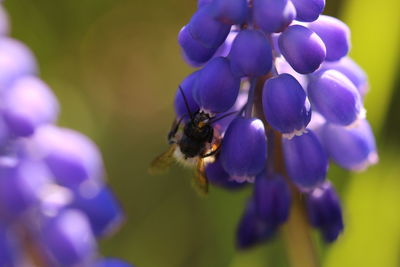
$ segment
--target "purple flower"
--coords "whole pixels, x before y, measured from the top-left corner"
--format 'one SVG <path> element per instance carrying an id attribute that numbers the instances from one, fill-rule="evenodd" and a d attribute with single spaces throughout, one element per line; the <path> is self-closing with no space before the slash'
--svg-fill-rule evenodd
<path id="1" fill-rule="evenodd" d="M 288 74 L 282 74 L 266 81 L 263 90 L 263 103 L 264 113 L 269 124 L 275 129 L 281 132 L 286 136 L 291 137 L 295 135 L 299 135 L 303 133 L 311 118 L 311 106 L 307 98 L 306 93 L 298 81 L 292 76 Z"/>
<path id="2" fill-rule="evenodd" d="M 245 76 L 249 76 L 253 77 L 260 76 L 267 74 L 270 70 L 272 66 L 272 52 L 271 47 L 265 36 L 261 31 L 257 30 L 243 30 L 238 34 L 233 43 L 229 56 L 231 63 L 231 67 L 234 74 L 241 77 Z"/>
<path id="3" fill-rule="evenodd" d="M 37 127 L 44 124 L 54 123 L 58 116 L 59 107 L 57 99 L 48 86 L 42 81 L 36 77 L 32 76 L 24 76 L 14 81 L 14 82 L 4 93 L 0 110 L 4 118 L 4 120 L 10 132 L 16 136 L 27 136 L 32 135 Z"/>
<path id="4" fill-rule="evenodd" d="M 325 0 L 291 0 L 296 9 L 296 20 L 300 21 L 309 22 L 316 20 L 323 11 L 325 6 Z"/>
<path id="5" fill-rule="evenodd" d="M 296 11 L 291 1 L 287 0 L 253 0 L 253 17 L 255 24 L 259 26 L 263 31 L 267 33 L 282 32 L 293 20 L 296 16 Z"/>
<path id="6" fill-rule="evenodd" d="M 264 172 L 257 176 L 255 183 L 253 195 L 257 216 L 262 220 L 269 224 L 278 226 L 283 223 L 288 219 L 289 215 L 290 208 L 291 202 L 291 195 L 287 184 L 282 176 L 275 174 L 267 174 Z"/>
<path id="7" fill-rule="evenodd" d="M 236 244 L 239 249 L 246 249 L 251 247 L 255 245 L 272 237 L 276 230 L 276 226 L 267 223 L 258 217 L 256 211 L 254 200 L 251 199 L 247 204 L 244 213 L 241 218 L 238 225 L 236 232 Z"/>
<path id="8" fill-rule="evenodd" d="M 247 0 L 214 0 L 210 6 L 210 8 L 214 18 L 226 24 L 230 25 L 237 24 L 241 24 L 245 22 L 247 18 L 248 13 L 248 9 Z"/>
<path id="9" fill-rule="evenodd" d="M 8 37 L 0 37 L 0 92 L 2 92 L 8 88 L 16 79 L 24 75 L 35 74 L 37 73 L 37 68 L 36 61 L 31 51 L 23 44 L 18 41 Z"/>
<path id="10" fill-rule="evenodd" d="M 68 266 L 88 264 L 96 251 L 96 243 L 88 221 L 84 214 L 79 211 L 71 209 L 63 210 L 63 211 L 55 217 L 45 218 L 41 226 L 40 237 L 47 253 L 55 266 L 60 265 Z"/>
<path id="11" fill-rule="evenodd" d="M 321 183 L 325 180 L 328 167 L 328 161 L 327 156 L 322 146 L 316 136 L 311 130 L 307 130 L 307 132 L 300 136 L 296 136 L 291 139 L 283 139 L 283 149 L 285 160 L 286 169 L 290 178 L 291 178 L 293 182 L 302 188 L 307 189 L 313 188 Z"/>
<path id="12" fill-rule="evenodd" d="M 240 83 L 240 79 L 233 74 L 231 70 L 230 61 L 226 58 L 218 57 L 213 59 L 199 72 L 193 94 L 194 98 L 201 109 L 205 110 L 211 113 L 218 113 L 226 111 L 233 106 L 239 93 Z"/>
<path id="13" fill-rule="evenodd" d="M 351 81 L 343 74 L 335 70 L 326 70 L 318 73 L 312 77 L 308 86 L 308 91 L 310 100 L 313 106 L 320 114 L 324 116 L 327 121 L 336 124 L 347 126 L 355 122 L 356 120 L 365 117 L 365 112 L 360 95 L 357 89 Z"/>
<path id="14" fill-rule="evenodd" d="M 314 227 L 318 228 L 321 232 L 325 241 L 328 242 L 332 242 L 336 240 L 338 236 L 342 231 L 344 226 L 342 216 L 342 211 L 339 199 L 335 191 L 330 182 L 326 182 L 319 187 L 310 192 L 307 196 L 306 204 L 310 222 Z"/>
<path id="15" fill-rule="evenodd" d="M 224 168 L 231 176 L 231 178 L 239 182 L 249 181 L 250 182 L 254 181 L 255 176 L 263 170 L 267 155 L 267 145 L 264 130 L 264 126 L 261 120 L 257 119 L 250 119 L 238 117 L 231 123 L 226 132 L 222 143 L 220 159 Z"/>
<path id="16" fill-rule="evenodd" d="M 319 35 L 326 47 L 326 61 L 334 61 L 338 60 L 347 55 L 350 48 L 350 31 L 346 24 L 337 19 L 336 18 L 324 15 L 321 15 L 317 20 L 309 24 L 308 27 Z"/>
<path id="17" fill-rule="evenodd" d="M 321 64 L 325 59 L 326 53 L 326 49 L 325 45 L 319 36 L 311 30 L 301 25 L 292 25 L 281 34 L 278 41 L 280 50 L 282 54 L 295 71 L 302 74 L 306 74 L 311 73 L 318 69 Z"/>
<path id="18" fill-rule="evenodd" d="M 60 128 L 52 126 L 45 126 L 38 129 L 32 141 L 37 155 L 49 168 L 57 182 L 64 186 L 75 188 L 85 182 L 91 183 L 102 183 L 104 177 L 103 170 L 103 165 L 101 156 L 95 144 L 85 136 L 75 131 L 68 129 Z"/>
<path id="19" fill-rule="evenodd" d="M 351 170 L 356 171 L 365 170 L 368 166 L 378 162 L 378 155 L 376 149 L 375 140 L 371 128 L 366 120 L 361 120 L 351 128 L 327 123 L 322 129 L 322 134 L 323 142 L 328 154 L 333 160 L 337 164 L 342 167 Z"/>

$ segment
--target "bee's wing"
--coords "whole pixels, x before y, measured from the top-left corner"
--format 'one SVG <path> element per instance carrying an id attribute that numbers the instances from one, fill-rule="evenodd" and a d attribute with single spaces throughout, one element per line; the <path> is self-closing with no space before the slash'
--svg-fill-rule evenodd
<path id="1" fill-rule="evenodd" d="M 197 192 L 202 196 L 206 196 L 208 193 L 209 186 L 208 185 L 208 180 L 206 176 L 204 160 L 200 158 L 198 161 L 197 166 L 195 173 L 195 175 L 193 181 L 193 185 Z"/>
<path id="2" fill-rule="evenodd" d="M 150 174 L 160 174 L 166 171 L 170 166 L 173 163 L 174 159 L 173 155 L 176 148 L 176 144 L 174 144 L 170 146 L 170 147 L 167 151 L 163 153 L 154 159 L 151 163 L 148 170 Z"/>

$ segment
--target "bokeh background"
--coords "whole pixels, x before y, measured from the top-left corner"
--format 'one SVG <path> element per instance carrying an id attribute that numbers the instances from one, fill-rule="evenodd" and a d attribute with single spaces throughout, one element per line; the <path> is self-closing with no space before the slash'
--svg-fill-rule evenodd
<path id="1" fill-rule="evenodd" d="M 101 242 L 102 254 L 123 258 L 142 267 L 243 267 L 288 266 L 284 243 L 278 236 L 275 240 L 246 252 L 236 252 L 234 245 L 234 232 L 246 199 L 250 193 L 249 189 L 233 193 L 214 188 L 207 199 L 199 198 L 190 187 L 191 172 L 175 166 L 167 175 L 151 176 L 147 175 L 147 167 L 152 158 L 167 148 L 165 137 L 173 117 L 172 103 L 176 87 L 191 70 L 181 59 L 176 38 L 178 31 L 189 19 L 196 7 L 196 0 L 191 0 L 6 0 L 5 5 L 12 23 L 12 35 L 26 43 L 34 52 L 38 59 L 42 77 L 54 90 L 62 106 L 60 124 L 81 131 L 96 141 L 102 151 L 110 183 L 125 209 L 127 221 L 117 234 Z M 351 174 L 334 167 L 330 169 L 329 177 L 339 189 L 344 208 L 346 228 L 344 233 L 334 245 L 324 245 L 315 237 L 323 266 L 333 267 L 380 266 L 387 267 L 400 266 L 400 75 L 400 2 L 396 0 L 379 1 L 371 0 L 327 0 L 326 14 L 338 16 L 351 27 L 353 46 L 351 55 L 368 73 L 372 89 L 366 98 L 367 115 L 375 131 L 379 145 L 380 163 L 364 173 Z"/>

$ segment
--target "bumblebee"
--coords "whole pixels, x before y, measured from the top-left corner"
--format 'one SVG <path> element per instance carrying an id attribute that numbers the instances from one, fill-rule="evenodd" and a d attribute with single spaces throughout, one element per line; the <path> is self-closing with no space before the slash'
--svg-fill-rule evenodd
<path id="1" fill-rule="evenodd" d="M 208 181 L 205 172 L 205 160 L 210 159 L 218 153 L 220 146 L 220 142 L 221 138 L 212 124 L 219 120 L 238 112 L 232 112 L 224 115 L 218 118 L 200 110 L 193 113 L 190 110 L 187 100 L 181 87 L 178 87 L 183 97 L 188 114 L 185 115 L 178 119 L 175 119 L 168 135 L 168 143 L 171 145 L 169 149 L 154 159 L 149 168 L 149 172 L 153 174 L 165 171 L 175 160 L 185 165 L 191 167 L 196 167 L 194 182 L 194 186 L 203 194 L 208 194 Z M 189 116 L 189 120 L 183 125 L 183 130 L 179 131 L 184 118 Z"/>

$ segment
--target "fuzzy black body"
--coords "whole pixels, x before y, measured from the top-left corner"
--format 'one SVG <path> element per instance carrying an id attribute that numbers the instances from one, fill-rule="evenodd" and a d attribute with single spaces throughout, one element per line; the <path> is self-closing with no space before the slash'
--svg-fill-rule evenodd
<path id="1" fill-rule="evenodd" d="M 213 139 L 214 131 L 212 126 L 208 124 L 205 124 L 201 121 L 196 120 L 196 117 L 195 120 L 187 122 L 184 128 L 182 138 L 178 142 L 178 146 L 185 158 L 191 158 L 204 155 L 205 153 L 207 143 L 211 143 Z"/>

